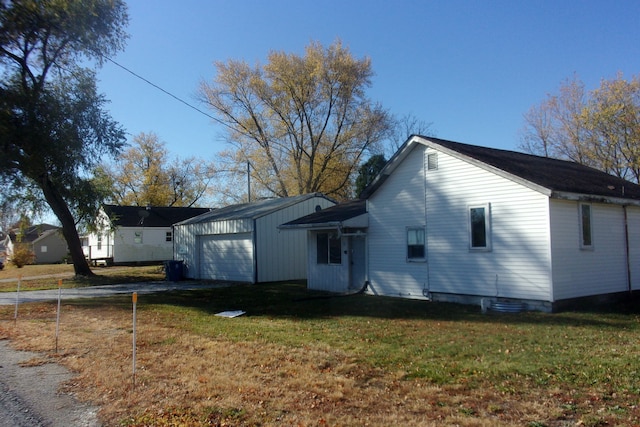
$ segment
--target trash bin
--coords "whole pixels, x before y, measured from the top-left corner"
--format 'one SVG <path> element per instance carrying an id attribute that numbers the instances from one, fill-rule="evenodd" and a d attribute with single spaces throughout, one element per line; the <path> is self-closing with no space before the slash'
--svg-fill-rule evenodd
<path id="1" fill-rule="evenodd" d="M 166 280 L 169 281 L 178 281 L 182 280 L 183 276 L 183 261 L 170 260 L 165 262 L 165 266 Z"/>

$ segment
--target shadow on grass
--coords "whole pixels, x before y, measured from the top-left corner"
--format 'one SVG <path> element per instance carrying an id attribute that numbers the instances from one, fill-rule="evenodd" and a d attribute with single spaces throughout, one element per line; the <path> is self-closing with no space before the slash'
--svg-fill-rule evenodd
<path id="1" fill-rule="evenodd" d="M 323 292 L 307 290 L 304 283 L 271 283 L 255 285 L 242 284 L 210 289 L 187 291 L 176 291 L 139 295 L 138 306 L 141 310 L 149 306 L 170 306 L 194 309 L 211 315 L 229 310 L 244 310 L 246 317 L 262 317 L 300 320 L 347 317 L 355 317 L 385 319 L 417 319 L 447 321 L 523 324 L 533 323 L 538 324 L 576 326 L 596 326 L 606 328 L 625 328 L 639 313 L 637 297 L 612 305 L 599 305 L 585 306 L 583 310 L 568 311 L 554 314 L 535 312 L 511 313 L 492 313 L 482 314 L 477 306 L 388 297 L 374 296 L 363 294 L 344 296 Z M 90 307 L 109 306 L 131 310 L 131 296 L 120 296 L 108 298 L 76 300 L 65 304 Z"/>

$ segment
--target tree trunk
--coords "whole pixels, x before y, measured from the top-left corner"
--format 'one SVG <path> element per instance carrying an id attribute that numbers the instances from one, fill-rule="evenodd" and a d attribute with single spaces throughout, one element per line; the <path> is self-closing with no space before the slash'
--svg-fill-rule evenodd
<path id="1" fill-rule="evenodd" d="M 74 267 L 75 276 L 93 276 L 94 274 L 91 270 L 82 250 L 82 245 L 76 228 L 74 219 L 65 200 L 50 179 L 48 175 L 44 175 L 41 180 L 40 184 L 47 202 L 62 225 L 63 235 L 67 243 Z"/>

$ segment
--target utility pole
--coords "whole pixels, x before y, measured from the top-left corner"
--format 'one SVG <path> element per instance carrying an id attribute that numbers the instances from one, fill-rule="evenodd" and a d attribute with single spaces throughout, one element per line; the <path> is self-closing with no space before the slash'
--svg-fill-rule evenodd
<path id="1" fill-rule="evenodd" d="M 251 188 L 250 169 L 250 163 L 251 162 L 247 161 L 247 186 L 248 202 L 251 202 Z"/>

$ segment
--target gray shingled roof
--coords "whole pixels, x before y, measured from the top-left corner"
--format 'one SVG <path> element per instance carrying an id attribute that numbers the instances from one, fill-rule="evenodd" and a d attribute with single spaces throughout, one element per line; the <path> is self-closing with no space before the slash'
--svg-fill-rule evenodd
<path id="1" fill-rule="evenodd" d="M 543 157 L 512 151 L 477 146 L 434 138 L 418 136 L 424 144 L 456 156 L 475 160 L 519 178 L 547 189 L 554 193 L 572 193 L 590 196 L 621 198 L 640 200 L 640 186 L 631 182 L 608 174 L 599 170 L 573 162 Z M 362 197 L 368 197 L 381 185 L 385 177 L 379 176 L 369 188 L 365 189 Z M 407 145 L 414 140 L 410 138 L 383 170 L 380 175 L 386 175 L 394 168 L 390 165 Z"/>
<path id="2" fill-rule="evenodd" d="M 333 201 L 320 193 L 311 193 L 308 194 L 284 198 L 268 199 L 247 203 L 232 205 L 217 209 L 190 219 L 181 222 L 180 225 L 227 220 L 244 219 L 256 219 L 269 214 L 315 197 L 322 197 L 327 199 Z"/>
<path id="3" fill-rule="evenodd" d="M 184 220 L 210 211 L 210 208 L 170 207 L 154 207 L 130 206 L 104 205 L 103 209 L 112 221 L 114 226 L 123 227 L 133 227 L 137 226 L 152 227 L 169 227 Z"/>
<path id="4" fill-rule="evenodd" d="M 283 228 L 300 225 L 313 225 L 339 223 L 366 213 L 366 200 L 354 200 L 339 204 L 305 216 L 301 218 L 288 222 L 282 225 Z"/>

